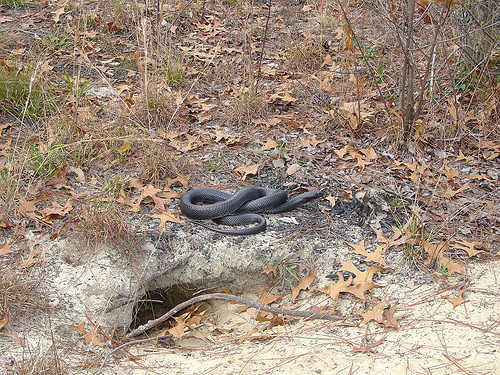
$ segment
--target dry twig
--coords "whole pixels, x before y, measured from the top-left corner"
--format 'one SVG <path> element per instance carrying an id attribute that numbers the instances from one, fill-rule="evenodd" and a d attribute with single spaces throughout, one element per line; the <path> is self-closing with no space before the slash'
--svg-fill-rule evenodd
<path id="1" fill-rule="evenodd" d="M 194 297 L 176 306 L 160 317 L 156 319 L 148 321 L 147 323 L 133 330 L 126 335 L 127 338 L 131 338 L 137 336 L 158 325 L 164 322 L 180 311 L 189 306 L 196 303 L 212 299 L 231 301 L 253 307 L 259 310 L 273 313 L 299 317 L 304 317 L 312 319 L 337 320 L 340 318 L 333 315 L 324 313 L 319 313 L 310 311 L 286 309 L 274 307 L 253 301 L 247 298 L 224 293 L 214 293 L 212 294 L 206 294 Z"/>

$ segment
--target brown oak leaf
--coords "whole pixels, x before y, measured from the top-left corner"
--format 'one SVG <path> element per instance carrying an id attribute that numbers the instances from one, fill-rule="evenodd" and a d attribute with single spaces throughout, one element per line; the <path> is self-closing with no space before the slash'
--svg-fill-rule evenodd
<path id="1" fill-rule="evenodd" d="M 456 297 L 454 297 L 442 296 L 443 299 L 446 299 L 453 304 L 453 308 L 455 308 L 459 305 L 466 302 L 465 297 L 464 299 L 463 295 L 466 290 L 466 288 L 459 290 L 459 295 Z"/>
<path id="2" fill-rule="evenodd" d="M 371 309 L 370 309 L 365 312 L 364 313 L 359 311 L 355 308 L 356 313 L 362 316 L 363 320 L 360 324 L 360 325 L 365 324 L 372 320 L 374 320 L 378 323 L 380 324 L 384 323 L 383 315 L 384 309 L 386 303 L 386 299 L 384 298 L 381 302 Z"/>
<path id="3" fill-rule="evenodd" d="M 6 240 L 3 244 L 0 244 L 0 256 L 3 255 L 5 255 L 11 253 L 11 249 L 12 243 L 8 243 Z"/>
<path id="4" fill-rule="evenodd" d="M 165 225 L 167 221 L 176 223 L 181 224 L 182 224 L 186 221 L 183 220 L 178 218 L 171 213 L 165 211 L 159 214 L 154 214 L 150 217 L 160 219 L 160 223 L 159 228 L 162 234 L 165 230 Z"/>
<path id="5" fill-rule="evenodd" d="M 356 244 L 352 243 L 346 243 L 354 249 L 353 251 L 349 251 L 349 253 L 355 253 L 361 255 L 365 257 L 364 262 L 375 262 L 381 265 L 385 268 L 389 267 L 388 266 L 385 261 L 382 257 L 382 254 L 386 248 L 384 244 L 380 246 L 373 252 L 367 252 L 364 244 L 364 240 L 363 240 Z"/>
<path id="6" fill-rule="evenodd" d="M 298 295 L 301 290 L 303 290 L 308 289 L 311 284 L 314 280 L 317 272 L 316 270 L 311 270 L 308 275 L 303 278 L 295 288 L 293 288 L 292 292 L 291 301 L 294 302 Z"/>
<path id="7" fill-rule="evenodd" d="M 271 138 L 267 138 L 267 140 L 265 144 L 260 148 L 260 151 L 267 151 L 279 146 L 277 142 L 276 142 L 272 139 Z"/>
<path id="8" fill-rule="evenodd" d="M 383 267 L 377 266 L 373 266 L 369 268 L 365 271 L 360 271 L 357 267 L 353 265 L 351 257 L 349 257 L 347 261 L 340 260 L 342 265 L 341 269 L 353 273 L 355 276 L 354 281 L 354 285 L 358 286 L 364 284 L 368 285 L 372 285 L 372 280 L 374 275 L 383 269 Z"/>
<path id="9" fill-rule="evenodd" d="M 257 172 L 260 166 L 259 164 L 252 164 L 254 165 L 249 165 L 241 166 L 233 170 L 243 176 L 241 177 L 242 181 L 245 181 L 247 176 L 251 174 L 252 175 L 258 174 L 257 173 Z"/>
<path id="10" fill-rule="evenodd" d="M 184 314 L 179 317 L 174 317 L 175 320 L 177 324 L 173 327 L 167 330 L 172 336 L 179 339 L 183 337 L 184 335 L 184 330 L 186 326 L 184 319 L 188 313 Z"/>
<path id="11" fill-rule="evenodd" d="M 476 246 L 477 248 L 483 244 L 480 242 L 471 242 L 464 240 L 458 240 L 453 242 L 450 245 L 451 248 L 457 248 L 466 251 L 470 258 L 471 257 L 472 257 L 484 251 L 485 250 L 476 250 Z"/>
<path id="12" fill-rule="evenodd" d="M 337 301 L 339 296 L 341 292 L 346 292 L 348 287 L 350 286 L 352 281 L 352 277 L 351 276 L 346 280 L 344 280 L 342 273 L 338 272 L 337 274 L 338 274 L 339 279 L 337 283 L 328 285 L 325 289 L 324 292 L 330 295 L 331 298 L 335 301 Z"/>
<path id="13" fill-rule="evenodd" d="M 384 325 L 386 327 L 392 327 L 397 329 L 398 327 L 398 320 L 404 317 L 403 316 L 395 317 L 394 316 L 398 303 L 397 300 L 395 303 L 389 306 L 389 308 L 385 309 L 384 312 L 384 316 L 385 320 Z"/>

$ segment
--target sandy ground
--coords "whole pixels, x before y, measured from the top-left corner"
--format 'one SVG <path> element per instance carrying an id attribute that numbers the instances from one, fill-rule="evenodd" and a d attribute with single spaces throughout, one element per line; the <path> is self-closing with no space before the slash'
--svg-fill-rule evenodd
<path id="1" fill-rule="evenodd" d="M 130 353 L 141 359 L 136 363 L 121 361 L 105 371 L 110 374 L 140 374 L 159 373 L 184 374 L 407 374 L 500 374 L 500 342 L 498 330 L 500 306 L 499 291 L 500 261 L 487 263 L 472 263 L 468 268 L 471 285 L 465 296 L 467 302 L 454 308 L 450 302 L 442 297 L 451 294 L 434 284 L 411 285 L 395 282 L 380 291 L 385 295 L 399 298 L 400 315 L 404 315 L 397 330 L 382 328 L 373 322 L 357 327 L 338 326 L 335 322 L 300 321 L 266 331 L 249 316 L 249 312 L 238 314 L 234 312 L 237 305 L 218 302 L 214 305 L 219 327 L 232 331 L 231 336 L 236 337 L 255 328 L 261 328 L 254 335 L 256 341 L 225 340 L 226 335 L 210 334 L 209 329 L 201 330 L 202 333 L 190 333 L 182 340 L 176 342 L 177 348 L 162 348 L 149 344 L 139 345 L 130 349 Z"/>
<path id="2" fill-rule="evenodd" d="M 256 301 L 266 286 L 261 270 L 281 254 L 302 255 L 296 261 L 303 265 L 313 258 L 317 276 L 309 291 L 302 291 L 294 309 L 330 306 L 343 321 L 326 321 L 291 318 L 286 324 L 268 328 L 268 323 L 255 320 L 256 310 L 235 311 L 242 305 L 213 300 L 201 308 L 208 317 L 204 326 L 186 333 L 182 339 L 174 339 L 174 347 L 149 342 L 130 346 L 108 357 L 101 373 L 108 374 L 443 374 L 499 374 L 500 352 L 499 326 L 500 318 L 500 261 L 474 260 L 464 268 L 464 274 L 435 278 L 427 271 L 419 270 L 403 252 L 398 250 L 387 253 L 386 260 L 393 268 L 384 271 L 376 281 L 382 288 L 372 290 L 365 302 L 342 292 L 336 304 L 328 295 L 318 292 L 333 282 L 330 275 L 339 269 L 339 260 L 349 256 L 345 241 L 356 242 L 368 234 L 340 219 L 336 223 L 337 235 L 302 237 L 298 243 L 278 239 L 273 230 L 245 239 L 210 234 L 197 227 L 180 228 L 163 244 L 159 242 L 137 254 L 138 268 L 131 267 L 131 262 L 109 249 L 83 257 L 82 248 L 67 240 L 51 242 L 33 238 L 44 250 L 44 277 L 48 285 L 48 310 L 28 312 L 22 321 L 15 322 L 1 330 L 13 336 L 0 336 L 0 373 L 10 374 L 9 363 L 33 357 L 50 358 L 53 344 L 70 374 L 96 374 L 104 356 L 117 346 L 106 340 L 113 328 L 120 338 L 134 314 L 133 303 L 103 313 L 119 297 L 132 297 L 141 285 L 141 276 L 152 274 L 178 258 L 186 263 L 154 281 L 166 288 L 180 281 L 204 286 L 209 290 L 220 290 L 224 286 L 240 286 L 238 294 Z M 357 311 L 366 312 L 385 298 L 390 305 L 398 304 L 394 316 L 398 319 L 398 328 L 385 327 L 373 321 L 363 325 Z M 455 307 L 446 297 L 457 297 L 465 278 L 471 282 L 464 292 L 465 302 Z M 89 339 L 89 332 L 97 325 L 106 335 L 96 334 L 97 340 Z M 282 307 L 289 299 L 289 289 L 280 303 Z M 270 223 L 274 229 L 281 224 L 274 217 Z M 17 344 L 14 337 L 23 338 L 24 345 Z M 160 332 L 152 330 L 147 332 L 154 338 Z M 85 323 L 84 331 L 78 333 L 80 323 Z"/>

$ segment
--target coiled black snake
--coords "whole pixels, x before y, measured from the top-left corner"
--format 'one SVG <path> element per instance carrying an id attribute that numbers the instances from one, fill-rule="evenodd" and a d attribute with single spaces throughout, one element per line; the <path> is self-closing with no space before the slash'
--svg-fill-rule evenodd
<path id="1" fill-rule="evenodd" d="M 191 189 L 183 195 L 180 202 L 181 212 L 190 219 L 201 220 L 212 220 L 218 224 L 225 225 L 241 225 L 258 224 L 251 227 L 232 230 L 224 230 L 212 227 L 200 222 L 196 223 L 211 230 L 228 235 L 242 235 L 259 233 L 265 230 L 267 224 L 265 218 L 258 214 L 269 213 L 280 213 L 293 210 L 300 205 L 320 197 L 322 193 L 318 190 L 309 191 L 288 199 L 288 195 L 285 191 L 265 188 L 248 187 L 240 190 L 234 194 L 208 188 Z M 210 203 L 201 205 L 197 203 Z"/>

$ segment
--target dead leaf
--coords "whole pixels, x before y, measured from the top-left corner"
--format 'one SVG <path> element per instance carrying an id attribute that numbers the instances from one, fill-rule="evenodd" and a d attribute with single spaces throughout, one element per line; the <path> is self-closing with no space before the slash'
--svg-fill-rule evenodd
<path id="1" fill-rule="evenodd" d="M 469 188 L 469 183 L 467 183 L 463 185 L 463 186 L 456 190 L 452 190 L 452 188 L 450 187 L 448 187 L 444 194 L 444 196 L 448 198 L 452 198 L 456 195 Z"/>
<path id="2" fill-rule="evenodd" d="M 53 20 L 56 24 L 57 23 L 60 21 L 60 17 L 65 11 L 64 7 L 62 7 L 52 12 L 51 13 L 55 14 L 53 18 Z"/>
<path id="3" fill-rule="evenodd" d="M 384 322 L 384 326 L 387 327 L 398 328 L 398 320 L 404 317 L 405 316 L 394 317 L 394 314 L 396 310 L 398 303 L 398 302 L 393 303 L 389 308 L 384 310 L 384 318 L 387 320 Z"/>
<path id="4" fill-rule="evenodd" d="M 173 327 L 167 330 L 173 337 L 180 339 L 184 336 L 184 330 L 186 326 L 184 319 L 187 314 L 183 314 L 182 316 L 178 317 L 174 317 L 174 320 L 175 318 L 177 324 Z"/>
<path id="5" fill-rule="evenodd" d="M 348 50 L 352 52 L 356 51 L 355 50 L 354 46 L 353 41 L 352 31 L 347 22 L 346 20 L 345 22 L 345 30 L 347 35 L 346 36 L 346 41 L 345 45 L 344 50 Z"/>
<path id="6" fill-rule="evenodd" d="M 297 297 L 300 291 L 303 290 L 308 289 L 311 284 L 314 280 L 317 272 L 316 270 L 311 270 L 307 276 L 303 278 L 295 288 L 294 287 L 292 291 L 291 302 L 293 303 Z"/>
<path id="7" fill-rule="evenodd" d="M 7 324 L 9 320 L 7 316 L 6 316 L 1 320 L 0 321 L 0 330 Z"/>
<path id="8" fill-rule="evenodd" d="M 334 65 L 334 62 L 332 57 L 331 54 L 327 54 L 324 59 L 320 67 L 323 68 L 326 64 L 326 66 L 330 66 Z M 325 78 L 325 80 L 328 80 L 328 78 Z M 329 91 L 328 89 L 327 91 Z"/>
<path id="9" fill-rule="evenodd" d="M 269 101 L 270 103 L 274 103 L 280 101 L 291 103 L 297 101 L 297 99 L 293 97 L 289 94 L 288 90 L 285 90 L 285 94 L 279 94 L 277 93 L 270 96 Z"/>
<path id="10" fill-rule="evenodd" d="M 463 263 L 458 263 L 454 262 L 450 259 L 444 256 L 440 256 L 439 258 L 439 262 L 445 267 L 446 267 L 447 273 L 448 275 L 452 275 L 454 273 L 461 273 L 463 274 L 462 268 L 467 264 Z"/>
<path id="11" fill-rule="evenodd" d="M 365 253 L 366 253 L 365 246 L 365 240 L 361 240 L 360 242 L 356 244 L 352 243 L 346 243 L 354 249 L 354 251 L 349 251 L 349 253 L 356 253 L 362 255 Z"/>
<path id="12" fill-rule="evenodd" d="M 480 242 L 471 242 L 464 240 L 458 240 L 450 243 L 450 247 L 452 248 L 461 249 L 465 251 L 466 251 L 470 258 L 482 252 L 484 252 L 484 250 L 476 250 L 475 248 L 480 246 L 483 244 Z"/>
<path id="13" fill-rule="evenodd" d="M 64 207 L 58 204 L 57 202 L 53 201 L 49 207 L 46 207 L 39 212 L 42 214 L 42 221 L 48 223 L 52 223 L 52 221 L 58 218 L 63 217 L 67 214 L 73 210 L 73 207 L 69 198 L 66 203 Z"/>
<path id="14" fill-rule="evenodd" d="M 363 284 L 352 285 L 346 288 L 345 287 L 345 292 L 349 293 L 362 300 L 366 300 L 364 294 L 365 292 L 375 288 L 381 288 L 381 286 L 373 284 L 367 284 L 363 283 Z"/>
<path id="15" fill-rule="evenodd" d="M 37 248 L 32 248 L 29 253 L 27 258 L 20 261 L 20 268 L 23 269 L 27 268 L 35 264 L 44 262 L 45 260 L 45 255 L 43 251 L 42 251 L 40 247 L 35 247 Z"/>
<path id="16" fill-rule="evenodd" d="M 263 291 L 260 298 L 259 297 L 259 302 L 263 304 L 268 305 L 282 298 L 282 296 L 280 295 L 276 295 L 266 291 Z"/>
<path id="17" fill-rule="evenodd" d="M 103 347 L 105 344 L 105 342 L 102 338 L 98 336 L 98 330 L 97 328 L 93 328 L 93 329 L 85 333 L 84 338 L 84 340 L 87 344 L 90 343 L 94 346 L 96 346 Z"/>
<path id="18" fill-rule="evenodd" d="M 135 178 L 128 181 L 128 185 L 132 188 L 138 189 L 142 189 L 144 187 L 144 183 L 139 179 Z"/>
<path id="19" fill-rule="evenodd" d="M 297 164 L 293 164 L 289 166 L 286 171 L 287 175 L 289 176 L 295 173 L 299 170 L 300 170 L 301 166 Z"/>
<path id="20" fill-rule="evenodd" d="M 399 246 L 406 243 L 413 233 L 410 229 L 410 227 L 413 222 L 413 218 L 411 216 L 404 225 L 402 231 L 398 228 L 393 228 L 393 236 L 390 238 L 384 235 L 382 229 L 371 228 L 375 231 L 377 237 L 376 241 L 382 244 L 384 248 L 383 247 L 382 253 L 389 249 L 393 246 Z"/>
<path id="21" fill-rule="evenodd" d="M 218 129 L 216 129 L 215 132 L 215 142 L 219 143 L 220 142 L 224 140 L 227 145 L 230 145 L 238 143 L 241 139 L 241 137 L 235 137 L 231 135 L 227 134 L 223 132 Z"/>
<path id="22" fill-rule="evenodd" d="M 171 213 L 166 211 L 159 214 L 154 214 L 150 216 L 153 218 L 160 219 L 160 222 L 159 227 L 160 233 L 162 233 L 166 230 L 166 226 L 165 226 L 167 221 L 170 222 L 181 224 L 185 223 L 185 221 L 176 217 Z"/>
<path id="23" fill-rule="evenodd" d="M 268 138 L 264 146 L 263 146 L 258 150 L 263 151 L 267 151 L 275 148 L 279 146 L 280 145 L 273 140 L 274 139 Z"/>
<path id="24" fill-rule="evenodd" d="M 362 316 L 363 320 L 360 324 L 360 325 L 365 324 L 372 320 L 376 321 L 377 323 L 382 324 L 384 323 L 383 316 L 384 308 L 386 303 L 386 299 L 384 298 L 381 302 L 371 309 L 366 311 L 367 312 L 359 312 L 356 307 L 355 309 L 356 313 Z"/>
<path id="25" fill-rule="evenodd" d="M 8 254 L 12 252 L 11 249 L 12 243 L 8 243 L 6 240 L 4 243 L 0 245 L 0 256 Z"/>
<path id="26" fill-rule="evenodd" d="M 336 202 L 336 197 L 334 197 L 330 195 L 329 195 L 324 199 L 327 200 L 329 202 L 331 207 L 333 208 L 335 206 Z"/>
<path id="27" fill-rule="evenodd" d="M 468 164 L 470 164 L 474 162 L 474 157 L 470 156 L 466 156 L 461 152 L 463 151 L 459 150 L 459 154 L 457 158 L 454 160 L 458 161 L 463 160 Z"/>
<path id="28" fill-rule="evenodd" d="M 129 141 L 125 141 L 117 150 L 118 153 L 122 155 L 127 154 L 130 150 L 131 146 L 131 142 Z"/>
<path id="29" fill-rule="evenodd" d="M 53 178 L 49 179 L 46 183 L 47 186 L 50 186 L 56 189 L 60 189 L 64 187 L 66 187 L 69 191 L 70 189 L 67 185 L 67 183 L 66 174 L 64 170 L 57 169 Z"/>
<path id="30" fill-rule="evenodd" d="M 357 167 L 360 166 L 363 170 L 366 165 L 372 164 L 374 159 L 378 157 L 373 149 L 369 148 L 370 149 L 359 150 L 352 148 L 351 148 L 349 152 L 351 157 L 349 158 L 352 159 L 357 159 L 357 164 L 353 167 Z"/>
<path id="31" fill-rule="evenodd" d="M 78 167 L 70 167 L 72 166 L 68 167 L 68 171 L 67 174 L 71 172 L 71 173 L 75 173 L 77 177 L 76 176 L 76 181 L 79 182 L 84 183 L 85 181 L 85 175 L 82 169 Z"/>
<path id="32" fill-rule="evenodd" d="M 333 151 L 337 156 L 341 160 L 348 151 L 351 145 L 347 144 L 341 149 L 337 150 L 333 150 Z"/>
<path id="33" fill-rule="evenodd" d="M 277 271 L 276 269 L 273 265 L 269 264 L 268 263 L 261 273 L 262 273 L 266 274 L 273 273 L 276 278 L 277 275 Z"/>
<path id="34" fill-rule="evenodd" d="M 21 196 L 19 196 L 19 211 L 28 217 L 37 220 L 41 218 L 39 216 L 34 213 L 37 209 L 34 203 L 38 202 L 41 199 L 35 199 L 31 201 L 27 201 Z"/>
<path id="35" fill-rule="evenodd" d="M 378 156 L 374 149 L 371 147 L 367 148 L 358 150 L 363 154 L 365 155 L 366 160 L 370 161 L 373 160 L 378 159 Z"/>
<path id="36" fill-rule="evenodd" d="M 447 165 L 444 166 L 446 173 L 445 171 L 445 176 L 449 179 L 453 180 L 458 177 L 459 177 L 459 173 L 452 167 L 450 167 Z"/>
<path id="37" fill-rule="evenodd" d="M 448 97 L 447 99 L 449 106 L 448 105 L 448 110 L 452 118 L 452 119 L 456 121 L 458 117 L 458 111 L 455 104 L 454 100 L 452 98 Z"/>
<path id="38" fill-rule="evenodd" d="M 345 292 L 347 287 L 351 285 L 352 279 L 351 275 L 347 280 L 344 280 L 343 276 L 341 272 L 336 273 L 338 274 L 339 279 L 337 283 L 328 285 L 325 289 L 324 292 L 330 295 L 331 298 L 335 301 L 337 301 L 339 296 L 341 292 Z"/>
<path id="39" fill-rule="evenodd" d="M 250 175 L 256 175 L 260 166 L 259 164 L 252 164 L 254 165 L 249 165 L 241 166 L 233 170 L 236 172 L 240 174 L 240 177 L 242 174 L 241 181 L 245 181 L 247 176 Z"/>
<path id="40" fill-rule="evenodd" d="M 284 116 L 278 116 L 278 117 L 280 120 L 280 122 L 291 126 L 294 128 L 298 129 L 305 132 L 307 131 L 307 128 L 311 126 L 309 122 L 303 123 L 302 124 L 296 121 L 295 119 Z"/>
<path id="41" fill-rule="evenodd" d="M 466 289 L 464 288 L 459 291 L 459 295 L 456 297 L 454 297 L 442 296 L 443 299 L 447 299 L 449 301 L 453 304 L 453 308 L 455 308 L 459 305 L 466 302 L 466 301 L 463 296 L 464 293 Z"/>
<path id="42" fill-rule="evenodd" d="M 129 196 L 127 196 L 125 191 L 122 186 L 119 192 L 119 194 L 117 198 L 115 198 L 116 202 L 120 204 L 125 205 L 131 206 L 131 208 L 127 211 L 138 212 L 141 210 L 140 205 L 132 200 Z"/>
<path id="43" fill-rule="evenodd" d="M 385 261 L 382 257 L 383 252 L 385 251 L 386 247 L 385 245 L 378 246 L 374 252 L 367 252 L 364 244 L 364 240 L 363 240 L 356 244 L 350 243 L 346 243 L 354 249 L 353 251 L 349 251 L 349 253 L 355 253 L 361 255 L 365 257 L 364 262 L 375 262 L 381 265 L 385 268 L 389 267 L 388 266 Z"/>
<path id="44" fill-rule="evenodd" d="M 203 313 L 205 312 L 202 312 L 202 313 L 189 316 L 185 321 L 186 326 L 191 327 L 197 326 L 198 325 L 202 323 L 202 319 L 204 318 Z"/>
<path id="45" fill-rule="evenodd" d="M 316 135 L 309 135 L 305 136 L 301 136 L 299 139 L 302 146 L 308 148 L 316 148 L 318 145 L 327 141 L 327 139 L 319 140 L 316 137 Z"/>
<path id="46" fill-rule="evenodd" d="M 275 314 L 267 312 L 259 312 L 256 317 L 255 319 L 258 321 L 269 322 L 268 327 L 267 325 L 266 329 L 270 329 L 276 326 L 281 326 L 285 324 L 285 322 L 284 318 L 280 317 Z"/>
<path id="47" fill-rule="evenodd" d="M 9 223 L 8 219 L 4 216 L 0 217 L 0 228 L 8 228 L 12 227 Z"/>
<path id="48" fill-rule="evenodd" d="M 85 333 L 84 326 L 85 328 L 85 323 L 83 322 L 78 325 L 75 325 L 71 324 L 70 327 L 73 330 L 78 333 L 78 334 L 83 336 Z"/>
<path id="49" fill-rule="evenodd" d="M 439 259 L 443 252 L 448 248 L 448 244 L 446 243 L 437 243 L 439 244 L 422 241 L 422 245 L 424 250 L 427 254 L 427 258 L 424 262 L 425 265 L 430 266 L 428 265 L 433 265 L 436 260 Z"/>
<path id="50" fill-rule="evenodd" d="M 342 266 L 340 269 L 353 273 L 355 276 L 353 283 L 356 286 L 365 285 L 370 286 L 374 285 L 372 281 L 374 275 L 383 269 L 383 267 L 377 266 L 373 266 L 369 268 L 365 271 L 360 271 L 357 267 L 353 265 L 351 255 L 346 262 L 340 259 Z M 376 284 L 374 287 L 378 287 Z"/>

